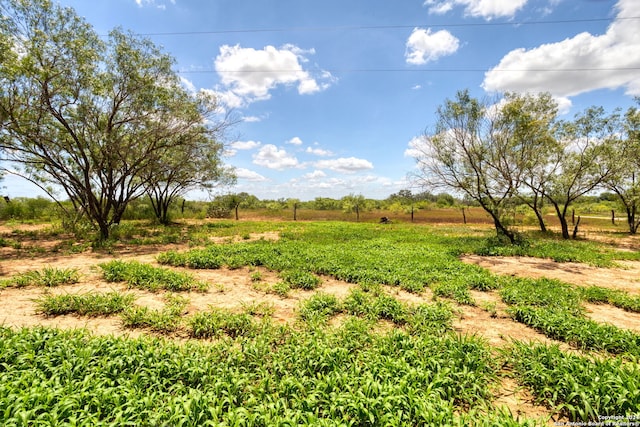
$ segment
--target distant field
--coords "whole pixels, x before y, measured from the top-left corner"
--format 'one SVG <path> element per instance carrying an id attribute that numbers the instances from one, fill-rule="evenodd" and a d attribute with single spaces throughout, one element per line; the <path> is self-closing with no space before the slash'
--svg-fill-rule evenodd
<path id="1" fill-rule="evenodd" d="M 493 238 L 491 224 L 482 225 L 482 212 L 466 212 L 469 225 L 463 225 L 459 210 L 419 212 L 438 224 L 411 224 L 392 215 L 393 224 L 377 224 L 381 212 L 364 212 L 359 223 L 324 218 L 309 222 L 299 210 L 297 222 L 286 219 L 251 221 L 270 212 L 240 212 L 240 220 L 190 221 L 166 228 L 139 222 L 125 222 L 114 232 L 121 240 L 96 249 L 48 225 L 0 227 L 0 418 L 3 425 L 327 425 L 483 425 L 487 426 L 552 425 L 554 421 L 596 422 L 599 416 L 636 416 L 640 405 L 640 240 L 591 230 L 585 240 L 569 241 L 525 231 L 526 245 L 503 246 Z"/>

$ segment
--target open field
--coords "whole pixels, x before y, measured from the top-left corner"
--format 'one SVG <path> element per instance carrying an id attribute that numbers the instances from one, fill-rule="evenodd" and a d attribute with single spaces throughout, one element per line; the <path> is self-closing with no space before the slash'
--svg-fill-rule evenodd
<path id="1" fill-rule="evenodd" d="M 169 229 L 134 223 L 122 225 L 119 241 L 97 249 L 51 226 L 0 226 L 0 417 L 5 425 L 247 425 L 551 425 L 558 421 L 597 421 L 599 416 L 640 416 L 640 239 L 585 229 L 586 239 L 570 242 L 528 233 L 526 243 L 517 247 L 503 246 L 491 239 L 492 230 L 481 224 L 395 224 L 281 221 L 210 221 L 178 225 Z"/>

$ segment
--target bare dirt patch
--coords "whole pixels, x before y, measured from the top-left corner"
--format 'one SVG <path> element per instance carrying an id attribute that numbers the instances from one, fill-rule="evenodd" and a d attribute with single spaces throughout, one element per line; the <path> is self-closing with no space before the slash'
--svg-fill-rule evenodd
<path id="1" fill-rule="evenodd" d="M 521 277 L 539 278 L 543 277 L 557 280 L 581 286 L 598 286 L 625 291 L 631 294 L 640 294 L 640 261 L 618 261 L 622 268 L 600 268 L 578 263 L 560 263 L 547 259 L 528 257 L 488 257 L 472 255 L 462 257 L 463 262 L 476 264 L 493 272 L 493 273 Z"/>
<path id="2" fill-rule="evenodd" d="M 458 319 L 453 322 L 454 330 L 461 334 L 477 335 L 485 338 L 492 347 L 503 347 L 513 340 L 551 344 L 558 344 L 566 348 L 566 345 L 548 338 L 544 335 L 525 325 L 512 320 L 506 311 L 507 306 L 502 302 L 497 294 L 489 292 L 472 291 L 472 295 L 479 306 L 459 306 Z"/>
<path id="3" fill-rule="evenodd" d="M 586 308 L 586 315 L 593 320 L 602 323 L 607 323 L 623 329 L 628 329 L 640 334 L 640 313 L 629 312 L 622 309 L 605 304 L 594 304 L 586 303 L 582 305 Z"/>

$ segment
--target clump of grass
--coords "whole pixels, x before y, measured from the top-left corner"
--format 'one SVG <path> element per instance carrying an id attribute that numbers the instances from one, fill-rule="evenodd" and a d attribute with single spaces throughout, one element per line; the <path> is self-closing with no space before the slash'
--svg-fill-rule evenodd
<path id="1" fill-rule="evenodd" d="M 352 289 L 343 302 L 344 310 L 349 314 L 365 317 L 373 320 L 386 319 L 400 325 L 406 322 L 409 311 L 407 306 L 392 296 L 386 294 L 377 286 L 370 291 L 366 291 L 361 288 L 356 288 Z"/>
<path id="2" fill-rule="evenodd" d="M 623 291 L 610 289 L 597 286 L 591 286 L 578 289 L 580 294 L 586 301 L 594 303 L 606 303 L 631 312 L 640 312 L 640 297 L 634 297 Z"/>
<path id="3" fill-rule="evenodd" d="M 436 283 L 432 287 L 434 295 L 452 299 L 460 304 L 466 305 L 475 306 L 475 301 L 471 295 L 467 285 L 459 280 L 453 280 Z"/>
<path id="4" fill-rule="evenodd" d="M 130 294 L 124 294 L 115 292 L 103 293 L 71 294 L 54 295 L 46 294 L 35 301 L 37 306 L 37 311 L 50 316 L 55 316 L 73 313 L 86 316 L 107 316 L 121 312 L 133 304 L 134 296 Z"/>
<path id="5" fill-rule="evenodd" d="M 406 318 L 407 330 L 412 334 L 433 334 L 440 335 L 448 331 L 452 330 L 452 322 L 454 315 L 453 310 L 449 304 L 445 302 L 439 301 L 432 304 L 421 304 L 411 308 Z"/>
<path id="6" fill-rule="evenodd" d="M 165 297 L 165 306 L 160 310 L 153 310 L 143 306 L 130 307 L 124 310 L 121 317 L 124 326 L 128 328 L 147 328 L 155 332 L 164 333 L 170 333 L 175 331 L 180 327 L 182 320 L 182 316 L 188 303 L 188 299 L 182 296 L 168 293 Z"/>
<path id="7" fill-rule="evenodd" d="M 290 270 L 283 271 L 280 275 L 284 282 L 290 285 L 291 288 L 298 289 L 311 290 L 315 289 L 320 286 L 321 282 L 322 282 L 320 278 L 314 274 L 300 269 Z"/>
<path id="8" fill-rule="evenodd" d="M 291 292 L 291 287 L 288 283 L 284 282 L 277 282 L 270 287 L 269 291 L 270 293 L 274 293 L 282 298 L 287 298 L 289 295 L 290 290 Z"/>
<path id="9" fill-rule="evenodd" d="M 215 338 L 224 335 L 234 338 L 241 336 L 246 337 L 252 337 L 258 330 L 258 326 L 252 317 L 247 313 L 236 313 L 226 310 L 213 308 L 205 312 L 199 312 L 188 318 L 187 323 L 190 336 L 194 338 Z"/>
<path id="10" fill-rule="evenodd" d="M 342 307 L 341 304 L 337 297 L 333 295 L 321 292 L 317 292 L 309 298 L 301 303 L 298 313 L 301 319 L 306 321 L 314 319 L 325 320 L 329 317 L 342 311 Z"/>
<path id="11" fill-rule="evenodd" d="M 169 269 L 156 267 L 134 261 L 127 262 L 119 260 L 115 260 L 107 263 L 100 264 L 99 266 L 103 271 L 103 277 L 110 282 L 118 282 L 125 281 L 130 287 L 144 289 L 154 292 L 161 290 L 166 290 L 174 292 L 195 290 L 203 292 L 207 290 L 208 284 L 198 281 L 188 273 L 176 272 Z"/>
<path id="12" fill-rule="evenodd" d="M 589 421 L 602 421 L 602 416 L 617 416 L 616 421 L 625 426 L 640 405 L 640 366 L 636 359 L 631 363 L 626 362 L 621 358 L 589 358 L 561 351 L 557 346 L 551 346 L 520 342 L 514 342 L 510 348 L 504 351 L 505 356 L 512 366 L 520 383 L 528 387 L 535 397 L 537 403 L 553 408 L 571 421 L 582 421 L 584 425 Z"/>
<path id="13" fill-rule="evenodd" d="M 272 316 L 275 311 L 274 307 L 271 303 L 254 301 L 249 303 L 242 303 L 242 310 L 243 312 L 252 316 L 264 317 L 268 317 Z"/>
<path id="14" fill-rule="evenodd" d="M 23 287 L 32 286 L 53 287 L 61 285 L 78 283 L 80 276 L 80 274 L 77 269 L 61 269 L 49 267 L 46 267 L 41 270 L 34 270 L 19 274 L 9 279 L 3 280 L 3 287 Z"/>

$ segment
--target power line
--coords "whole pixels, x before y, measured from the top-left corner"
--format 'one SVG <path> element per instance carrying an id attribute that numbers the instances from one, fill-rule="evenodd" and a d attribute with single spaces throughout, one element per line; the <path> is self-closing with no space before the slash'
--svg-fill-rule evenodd
<path id="1" fill-rule="evenodd" d="M 139 33 L 138 35 L 147 37 L 156 36 L 177 36 L 249 33 L 286 32 L 317 32 L 340 31 L 371 30 L 381 30 L 404 29 L 423 27 L 437 28 L 444 27 L 485 27 L 508 26 L 547 25 L 551 25 L 577 23 L 583 23 L 604 22 L 618 20 L 635 20 L 640 19 L 640 15 L 631 17 L 601 18 L 559 20 L 521 21 L 492 22 L 474 23 L 455 23 L 433 24 L 424 23 L 412 25 L 374 25 L 368 26 L 364 25 L 344 26 L 302 27 L 260 28 L 211 30 L 201 31 Z"/>
<path id="2" fill-rule="evenodd" d="M 550 68 L 514 69 L 494 69 L 488 68 L 434 68 L 420 69 L 398 68 L 344 68 L 322 69 L 322 71 L 333 73 L 374 73 L 397 72 L 423 73 L 442 72 L 485 72 L 489 70 L 497 72 L 585 72 L 608 71 L 640 71 L 640 67 L 612 67 L 590 68 L 566 68 L 562 69 L 558 68 L 554 69 Z M 290 73 L 303 71 L 299 69 L 281 69 L 275 70 L 271 69 L 237 70 L 219 70 L 209 69 L 207 70 L 177 70 L 177 74 L 207 74 L 211 73 L 228 74 L 267 73 Z"/>

